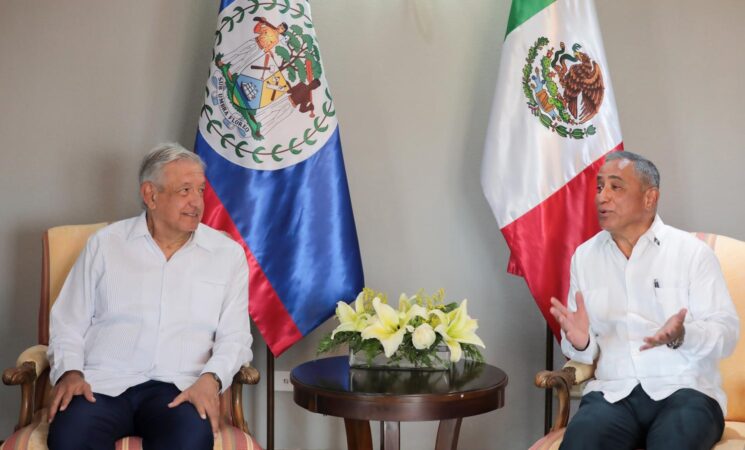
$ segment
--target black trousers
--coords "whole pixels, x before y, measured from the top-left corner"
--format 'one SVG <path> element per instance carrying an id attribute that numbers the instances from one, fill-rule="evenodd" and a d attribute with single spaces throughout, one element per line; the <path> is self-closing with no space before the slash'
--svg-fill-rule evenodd
<path id="1" fill-rule="evenodd" d="M 143 450 L 212 450 L 214 438 L 209 420 L 203 420 L 191 403 L 184 403 L 172 409 L 166 406 L 181 392 L 175 385 L 156 381 L 149 381 L 128 389 L 118 397 L 113 397 L 95 393 L 96 403 L 91 403 L 81 396 L 75 396 L 65 411 L 58 412 L 50 426 L 48 444 L 49 450 L 113 450 L 117 440 L 127 436 L 140 436 L 143 440 Z"/>
<path id="2" fill-rule="evenodd" d="M 615 403 L 606 402 L 601 392 L 592 392 L 583 396 L 579 409 L 568 425 L 560 450 L 599 449 L 607 450 L 616 449 L 631 450 L 641 448 L 649 450 L 687 449 L 696 450 L 710 450 L 721 438 L 724 426 L 723 414 L 719 405 L 715 400 L 697 391 L 690 389 L 680 389 L 665 399 L 658 401 L 652 400 L 638 384 L 628 397 Z"/>

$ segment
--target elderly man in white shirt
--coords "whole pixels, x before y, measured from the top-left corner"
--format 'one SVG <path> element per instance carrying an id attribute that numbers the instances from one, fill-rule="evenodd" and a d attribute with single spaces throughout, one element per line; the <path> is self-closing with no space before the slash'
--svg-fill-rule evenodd
<path id="1" fill-rule="evenodd" d="M 248 268 L 243 248 L 224 234 L 201 224 L 205 184 L 204 165 L 199 156 L 176 144 L 165 144 L 148 153 L 140 167 L 140 192 L 145 210 L 140 216 L 111 224 L 92 236 L 72 269 L 51 312 L 51 333 L 49 351 L 53 387 L 48 443 L 50 450 L 114 449 L 115 441 L 127 435 L 142 436 L 144 449 L 212 449 L 219 418 L 219 393 L 229 387 L 234 373 L 252 357 L 248 310 Z"/>
<path id="2" fill-rule="evenodd" d="M 738 338 L 739 322 L 716 257 L 710 248 L 691 235 L 664 224 L 656 213 L 659 196 L 659 172 L 649 160 L 630 152 L 619 152 L 608 155 L 598 174 L 596 205 L 602 231 L 579 247 L 572 258 L 568 307 L 553 298 L 551 311 L 562 327 L 562 350 L 566 356 L 584 363 L 598 362 L 594 380 L 588 383 L 578 411 L 568 425 L 561 449 L 710 449 L 722 436 L 727 399 L 721 387 L 718 361 L 732 352 Z"/>

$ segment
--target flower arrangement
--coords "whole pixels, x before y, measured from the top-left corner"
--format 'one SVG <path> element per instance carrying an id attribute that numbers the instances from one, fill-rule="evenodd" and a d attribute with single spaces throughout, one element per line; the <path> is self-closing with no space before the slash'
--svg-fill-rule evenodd
<path id="1" fill-rule="evenodd" d="M 318 353 L 324 353 L 346 344 L 353 353 L 363 353 L 369 362 L 382 352 L 392 362 L 408 360 L 416 367 L 430 367 L 441 361 L 436 350 L 444 344 L 448 347 L 450 354 L 449 362 L 457 362 L 464 356 L 468 359 L 483 362 L 483 357 L 477 347 L 485 348 L 483 341 L 476 335 L 477 321 L 467 315 L 467 300 L 463 300 L 461 304 L 444 302 L 444 292 L 441 288 L 434 296 L 427 296 L 421 291 L 410 297 L 405 294 L 399 296 L 398 310 L 389 305 L 385 294 L 364 287 L 351 306 L 343 301 L 337 303 L 336 316 L 340 324 L 318 344 Z"/>

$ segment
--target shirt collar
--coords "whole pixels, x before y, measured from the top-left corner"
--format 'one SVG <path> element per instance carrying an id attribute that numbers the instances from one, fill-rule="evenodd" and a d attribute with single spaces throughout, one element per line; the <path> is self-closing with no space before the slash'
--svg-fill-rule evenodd
<path id="1" fill-rule="evenodd" d="M 184 246 L 185 247 L 196 245 L 208 251 L 212 252 L 215 248 L 205 231 L 204 225 L 200 223 L 193 235 Z M 146 211 L 143 211 L 136 219 L 128 235 L 128 240 L 132 240 L 137 238 L 151 236 L 147 224 Z"/>
<path id="2" fill-rule="evenodd" d="M 650 227 L 638 240 L 646 240 L 650 242 L 650 244 L 660 245 L 664 238 L 666 228 L 659 215 L 655 215 L 655 219 Z M 610 233 L 604 230 L 603 230 L 600 238 L 604 244 L 614 243 Z"/>

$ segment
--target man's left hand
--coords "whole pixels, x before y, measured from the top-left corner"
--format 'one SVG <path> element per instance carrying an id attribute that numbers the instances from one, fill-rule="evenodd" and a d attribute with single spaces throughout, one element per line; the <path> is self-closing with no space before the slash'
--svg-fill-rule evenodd
<path id="1" fill-rule="evenodd" d="M 168 404 L 168 408 L 173 408 L 185 402 L 191 403 L 196 409 L 202 419 L 209 418 L 213 433 L 217 434 L 219 427 L 219 415 L 220 411 L 219 388 L 217 381 L 209 374 L 202 374 L 194 384 L 179 394 L 172 402 Z"/>
<path id="2" fill-rule="evenodd" d="M 684 320 L 688 310 L 684 308 L 677 313 L 670 317 L 666 322 L 653 336 L 644 338 L 644 345 L 640 346 L 640 351 L 642 351 L 656 347 L 661 345 L 665 345 L 679 338 L 684 332 Z"/>

